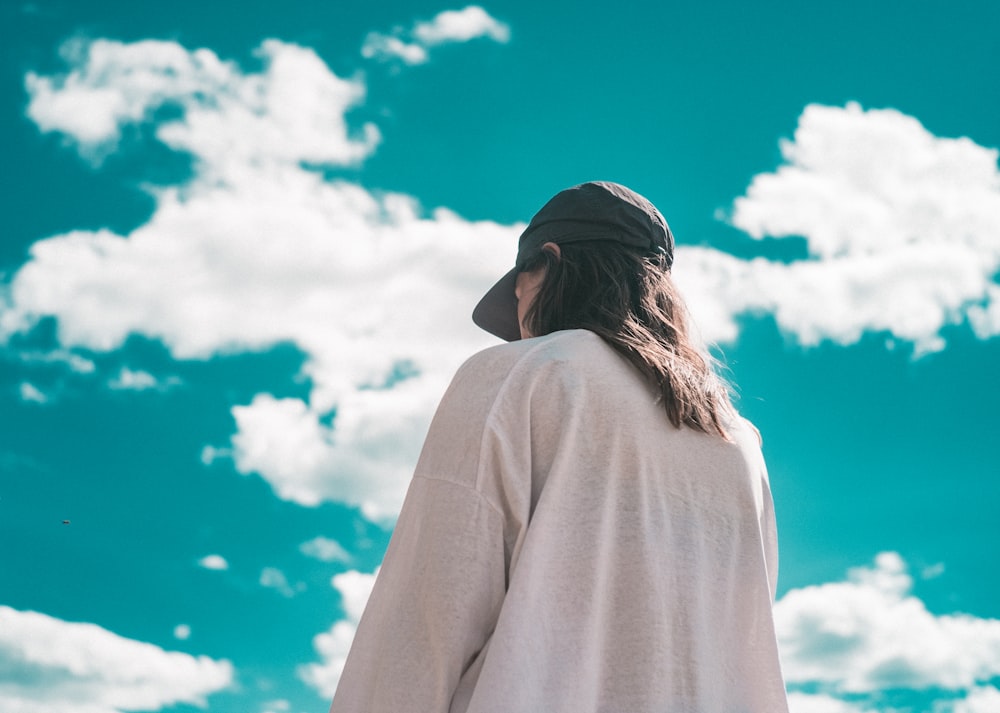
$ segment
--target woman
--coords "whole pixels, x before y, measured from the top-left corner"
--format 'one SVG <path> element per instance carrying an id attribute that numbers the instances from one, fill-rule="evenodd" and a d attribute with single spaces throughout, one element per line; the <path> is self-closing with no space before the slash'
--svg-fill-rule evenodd
<path id="1" fill-rule="evenodd" d="M 539 211 L 521 236 L 515 267 L 490 290 L 472 314 L 478 325 L 511 343 L 479 352 L 458 371 L 435 416 L 390 545 L 343 672 L 331 713 L 598 713 L 780 713 L 788 711 L 771 616 L 778 563 L 773 508 L 756 430 L 737 415 L 706 354 L 691 343 L 683 304 L 670 277 L 675 241 L 655 206 L 622 185 L 595 181 L 560 192 Z"/>

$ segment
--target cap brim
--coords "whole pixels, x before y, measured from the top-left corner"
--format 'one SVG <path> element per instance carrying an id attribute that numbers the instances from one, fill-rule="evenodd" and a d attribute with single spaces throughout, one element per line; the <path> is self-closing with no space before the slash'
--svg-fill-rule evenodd
<path id="1" fill-rule="evenodd" d="M 517 300 L 515 291 L 518 269 L 515 267 L 502 277 L 483 297 L 473 311 L 472 318 L 475 324 L 486 331 L 508 342 L 520 340 L 521 334 L 517 316 Z"/>

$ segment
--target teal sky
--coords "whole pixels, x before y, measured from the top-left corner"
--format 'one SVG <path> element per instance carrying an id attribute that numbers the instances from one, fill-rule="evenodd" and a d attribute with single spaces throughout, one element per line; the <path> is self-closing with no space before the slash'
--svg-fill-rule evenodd
<path id="1" fill-rule="evenodd" d="M 781 559 L 776 617 L 794 713 L 1000 712 L 1000 463 L 997 454 L 1000 346 L 1000 43 L 1000 6 L 991 2 L 848 2 L 832 4 L 501 2 L 472 6 L 425 3 L 2 1 L 0 5 L 0 130 L 3 140 L 0 253 L 0 711 L 78 713 L 152 710 L 275 713 L 325 710 L 360 606 L 390 535 L 393 517 L 433 407 L 458 363 L 493 340 L 470 325 L 469 312 L 483 290 L 512 263 L 518 226 L 559 189 L 594 178 L 623 182 L 657 203 L 678 238 L 676 272 L 703 333 L 727 363 L 743 412 L 762 430 L 778 517 Z"/>

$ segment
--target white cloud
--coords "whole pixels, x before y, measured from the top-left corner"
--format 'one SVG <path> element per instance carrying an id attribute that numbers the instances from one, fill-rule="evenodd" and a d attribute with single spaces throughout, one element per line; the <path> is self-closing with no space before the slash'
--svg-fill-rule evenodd
<path id="1" fill-rule="evenodd" d="M 141 370 L 131 370 L 126 367 L 122 367 L 117 377 L 109 382 L 109 388 L 116 390 L 144 390 L 154 388 L 158 386 L 158 381 L 153 375 Z"/>
<path id="2" fill-rule="evenodd" d="M 436 400 L 446 387 L 445 375 L 439 373 L 383 392 L 360 389 L 345 393 L 338 401 L 336 418 L 333 428 L 321 424 L 321 411 L 298 399 L 278 399 L 266 394 L 257 396 L 250 405 L 234 407 L 232 411 L 238 429 L 233 438 L 234 462 L 240 473 L 264 473 L 279 497 L 309 506 L 328 500 L 359 504 L 367 517 L 378 520 L 391 519 L 401 506 L 420 444 Z"/>
<path id="3" fill-rule="evenodd" d="M 262 569 L 259 580 L 259 584 L 266 588 L 274 589 L 287 598 L 291 598 L 297 593 L 305 590 L 305 584 L 301 582 L 297 583 L 294 587 L 290 584 L 285 574 L 279 569 L 272 567 L 266 567 Z"/>
<path id="4" fill-rule="evenodd" d="M 789 709 L 790 713 L 876 713 L 875 709 L 857 705 L 828 695 L 820 694 L 806 694 L 792 691 L 788 696 Z"/>
<path id="5" fill-rule="evenodd" d="M 22 401 L 31 403 L 44 404 L 48 402 L 49 398 L 39 389 L 29 382 L 22 382 L 19 387 L 19 394 Z"/>
<path id="6" fill-rule="evenodd" d="M 993 686 L 982 686 L 971 690 L 965 698 L 956 702 L 951 713 L 997 713 L 1000 709 L 1000 689 Z"/>
<path id="7" fill-rule="evenodd" d="M 126 238 L 106 233 L 75 233 L 35 243 L 32 260 L 13 278 L 17 309 L 27 323 L 46 313 L 58 315 L 60 340 L 98 350 L 116 350 L 132 332 L 163 340 L 177 358 L 198 358 L 241 349 L 262 349 L 284 342 L 296 343 L 309 357 L 306 370 L 315 386 L 308 402 L 279 401 L 265 394 L 233 411 L 241 431 L 233 441 L 235 463 L 243 472 L 258 471 L 284 496 L 309 505 L 332 496 L 382 512 L 397 507 L 435 403 L 462 358 L 493 341 L 464 318 L 455 318 L 456 306 L 466 315 L 482 292 L 509 264 L 517 228 L 465 221 L 443 210 L 423 219 L 403 196 L 375 197 L 354 185 L 325 183 L 313 175 L 290 167 L 285 174 L 263 171 L 237 188 L 193 185 L 185 201 L 166 193 L 151 221 Z M 405 364 L 413 376 L 389 388 L 380 388 Z M 321 419 L 336 408 L 336 435 Z M 276 461 L 277 452 L 286 453 L 292 460 Z M 288 431 L 268 430 L 275 423 Z"/>
<path id="8" fill-rule="evenodd" d="M 367 36 L 361 50 L 362 56 L 368 59 L 399 60 L 408 65 L 425 64 L 429 59 L 429 48 L 443 44 L 467 42 L 479 38 L 488 38 L 499 43 L 507 43 L 510 38 L 510 26 L 495 19 L 479 6 L 472 5 L 460 10 L 443 11 L 429 21 L 416 23 L 409 31 L 396 27 L 392 34 L 373 32 Z"/>
<path id="9" fill-rule="evenodd" d="M 368 34 L 362 47 L 361 54 L 367 59 L 378 59 L 385 60 L 393 58 L 398 59 L 408 65 L 417 65 L 425 63 L 430 59 L 427 50 L 419 44 L 406 42 L 396 36 L 382 34 L 377 32 L 373 32 Z"/>
<path id="10" fill-rule="evenodd" d="M 216 460 L 232 458 L 232 451 L 228 448 L 220 448 L 209 445 L 205 445 L 202 449 L 199 455 L 199 459 L 204 466 L 211 466 Z"/>
<path id="11" fill-rule="evenodd" d="M 335 623 L 329 630 L 314 637 L 314 646 L 323 662 L 304 665 L 299 668 L 299 676 L 303 681 L 317 690 L 322 697 L 332 700 L 359 622 L 372 589 L 378 572 L 367 574 L 356 571 L 349 571 L 334 576 L 331 581 L 332 585 L 341 595 L 345 618 Z"/>
<path id="12" fill-rule="evenodd" d="M 351 561 L 352 557 L 338 541 L 318 535 L 317 537 L 301 544 L 299 548 L 301 552 L 307 556 L 326 562 L 334 562 L 347 563 Z"/>
<path id="13" fill-rule="evenodd" d="M 138 391 L 153 390 L 164 391 L 180 383 L 180 379 L 176 377 L 169 377 L 164 380 L 160 380 L 148 372 L 141 370 L 133 370 L 123 366 L 117 376 L 108 382 L 108 387 L 113 390 L 127 390 Z"/>
<path id="14" fill-rule="evenodd" d="M 943 562 L 933 564 L 922 567 L 920 574 L 921 578 L 925 580 L 934 579 L 944 574 L 946 568 Z"/>
<path id="15" fill-rule="evenodd" d="M 73 372 L 79 374 L 86 374 L 93 373 L 96 369 L 94 362 L 70 351 L 63 349 L 56 349 L 50 352 L 32 351 L 21 352 L 17 355 L 23 363 L 31 365 L 40 364 L 64 364 Z"/>
<path id="16" fill-rule="evenodd" d="M 263 704 L 261 709 L 261 713 L 286 713 L 291 710 L 291 704 L 289 701 L 282 699 L 276 699 L 278 700 L 268 701 Z"/>
<path id="17" fill-rule="evenodd" d="M 965 614 L 934 615 L 911 592 L 912 580 L 900 555 L 887 551 L 878 556 L 873 567 L 850 570 L 848 580 L 791 590 L 775 605 L 775 618 L 786 681 L 792 689 L 818 687 L 823 695 L 832 699 L 873 694 L 885 689 L 973 691 L 1000 674 L 1000 620 L 984 619 Z M 817 698 L 802 709 L 825 710 Z"/>
<path id="18" fill-rule="evenodd" d="M 66 622 L 40 613 L 0 606 L 0 670 L 4 671 L 4 682 L 0 690 L 0 710 L 22 713 L 120 713 L 138 710 L 158 710 L 182 703 L 204 706 L 208 695 L 230 687 L 234 681 L 231 662 L 164 650 L 152 644 L 124 638 L 94 624 Z"/>
<path id="19" fill-rule="evenodd" d="M 444 11 L 435 16 L 431 21 L 419 23 L 413 28 L 413 37 L 428 46 L 456 42 L 466 42 L 475 38 L 486 37 L 500 43 L 508 43 L 510 36 L 510 27 L 492 17 L 480 6 L 472 5 L 457 11 Z"/>
<path id="20" fill-rule="evenodd" d="M 174 628 L 173 633 L 174 637 L 179 640 L 186 640 L 190 638 L 191 633 L 191 629 L 189 625 L 185 624 L 179 624 Z"/>
<path id="21" fill-rule="evenodd" d="M 189 152 L 203 161 L 202 168 L 226 177 L 247 163 L 298 162 L 342 165 L 356 163 L 371 153 L 380 138 L 375 125 L 364 125 L 360 139 L 351 136 L 344 118 L 345 112 L 364 98 L 364 86 L 359 82 L 342 79 L 333 74 L 312 50 L 274 40 L 265 41 L 256 52 L 265 66 L 260 74 L 243 74 L 235 64 L 221 61 L 210 49 L 190 51 L 171 41 L 148 40 L 127 44 L 101 38 L 90 42 L 68 44 L 63 54 L 73 67 L 68 74 L 48 78 L 29 72 L 25 84 L 31 98 L 26 112 L 42 131 L 62 133 L 76 142 L 84 155 L 97 158 L 113 149 L 120 137 L 122 125 L 149 120 L 157 108 L 169 103 L 180 107 L 184 117 L 159 124 L 155 135 L 170 148 Z"/>
<path id="22" fill-rule="evenodd" d="M 240 429 L 232 440 L 235 467 L 265 476 L 280 496 L 311 506 L 327 498 L 359 505 L 372 517 L 391 517 L 398 507 L 436 401 L 463 357 L 494 341 L 466 320 L 453 318 L 458 305 L 466 315 L 489 284 L 510 265 L 518 227 L 467 221 L 442 208 L 426 216 L 412 198 L 394 194 L 377 195 L 349 182 L 328 182 L 299 165 L 301 161 L 352 162 L 372 147 L 349 139 L 341 113 L 364 93 L 362 86 L 337 79 L 309 50 L 269 41 L 262 46 L 270 61 L 263 74 L 244 75 L 206 50 L 188 51 L 173 43 L 122 44 L 98 40 L 65 77 L 32 77 L 32 116 L 44 129 L 64 131 L 84 148 L 114 136 L 111 128 L 142 114 L 131 106 L 153 107 L 168 101 L 179 102 L 184 112 L 156 130 L 160 141 L 192 152 L 199 160 L 196 177 L 184 187 L 159 190 L 152 219 L 125 237 L 108 231 L 76 231 L 34 243 L 30 259 L 10 281 L 11 307 L 0 315 L 0 332 L 27 329 L 44 315 L 56 315 L 60 342 L 97 351 L 117 350 L 133 332 L 162 340 L 177 358 L 205 358 L 223 352 L 266 349 L 280 343 L 294 343 L 308 356 L 305 371 L 313 386 L 308 400 L 278 400 L 264 393 L 232 411 Z M 109 117 L 101 131 L 83 130 L 49 107 L 72 89 L 72 101 L 94 104 Z M 327 100 L 321 109 L 310 103 L 326 89 Z M 291 107 L 304 128 L 288 122 Z"/>
<path id="23" fill-rule="evenodd" d="M 985 304 L 972 306 L 969 311 L 969 318 L 977 336 L 984 339 L 1000 333 L 1000 286 L 994 284 L 987 286 Z"/>
<path id="24" fill-rule="evenodd" d="M 347 619 L 355 624 L 359 622 L 364 610 L 378 574 L 378 569 L 374 573 L 368 574 L 356 571 L 350 571 L 334 575 L 331 579 L 331 584 L 341 595 L 343 608 Z"/>
<path id="25" fill-rule="evenodd" d="M 782 328 L 808 346 L 826 338 L 845 345 L 857 341 L 865 331 L 883 331 L 916 344 L 918 352 L 942 348 L 941 328 L 969 318 L 982 338 L 1000 333 L 1000 289 L 993 281 L 1000 267 L 1000 172 L 997 168 L 998 150 L 984 148 L 967 139 L 939 138 L 929 133 L 916 119 L 894 110 L 864 110 L 852 103 L 843 108 L 809 105 L 803 112 L 793 140 L 781 143 L 785 163 L 774 172 L 755 176 L 744 196 L 735 200 L 731 222 L 754 238 L 800 236 L 806 239 L 811 259 L 784 264 L 763 260 L 743 261 L 713 250 L 678 250 L 678 277 L 693 294 L 694 309 L 710 339 L 735 337 L 734 316 L 746 312 L 771 313 Z"/>
<path id="26" fill-rule="evenodd" d="M 217 554 L 212 554 L 204 557 L 199 560 L 198 563 L 202 568 L 213 570 L 227 570 L 229 565 L 225 558 Z"/>

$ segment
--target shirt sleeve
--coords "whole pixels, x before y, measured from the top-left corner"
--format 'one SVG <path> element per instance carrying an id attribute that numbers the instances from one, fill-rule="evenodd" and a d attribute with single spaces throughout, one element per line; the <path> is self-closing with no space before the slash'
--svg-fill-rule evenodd
<path id="1" fill-rule="evenodd" d="M 418 475 L 413 479 L 382 566 L 347 659 L 330 713 L 447 713 L 460 678 L 484 646 L 494 626 L 506 591 L 502 516 L 474 489 L 452 481 Z"/>
<path id="2" fill-rule="evenodd" d="M 497 501 L 490 500 L 481 483 L 498 479 L 501 466 L 488 452 L 496 448 L 488 437 L 490 415 L 521 350 L 490 349 L 473 356 L 456 374 L 434 416 L 380 571 L 356 633 L 331 708 L 331 713 L 447 713 L 464 674 L 476 662 L 493 632 L 506 593 L 508 520 Z"/>

